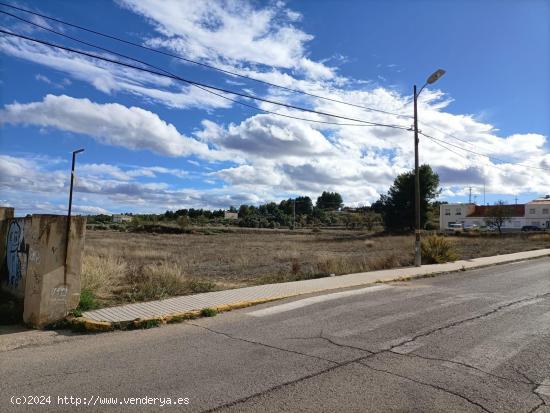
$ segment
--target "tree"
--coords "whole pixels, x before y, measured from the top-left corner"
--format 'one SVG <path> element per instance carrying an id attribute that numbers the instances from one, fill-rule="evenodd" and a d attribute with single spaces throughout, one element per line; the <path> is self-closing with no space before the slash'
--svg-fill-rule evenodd
<path id="1" fill-rule="evenodd" d="M 343 200 L 340 194 L 336 192 L 330 192 L 324 191 L 321 196 L 317 198 L 316 207 L 323 210 L 337 210 L 343 206 Z"/>
<path id="2" fill-rule="evenodd" d="M 485 220 L 486 225 L 490 227 L 497 228 L 499 234 L 502 234 L 502 227 L 505 222 L 511 221 L 511 217 L 513 212 L 512 207 L 508 205 L 503 201 L 499 199 L 494 206 L 488 207 L 488 216 Z"/>
<path id="3" fill-rule="evenodd" d="M 386 229 L 391 230 L 413 230 L 415 227 L 415 175 L 414 170 L 398 175 L 386 195 L 382 195 L 379 200 L 374 203 L 371 208 L 374 212 L 381 213 Z M 430 202 L 438 196 L 441 191 L 439 188 L 439 176 L 432 169 L 429 165 L 423 165 L 419 167 L 420 185 L 420 213 L 421 229 L 425 226 L 430 208 Z"/>
<path id="4" fill-rule="evenodd" d="M 288 215 L 293 215 L 294 202 L 295 204 L 295 211 L 297 216 L 302 215 L 311 215 L 313 208 L 313 204 L 311 198 L 306 196 L 302 196 L 292 199 L 292 198 L 285 200 L 281 201 L 279 205 L 279 209 L 283 212 Z"/>

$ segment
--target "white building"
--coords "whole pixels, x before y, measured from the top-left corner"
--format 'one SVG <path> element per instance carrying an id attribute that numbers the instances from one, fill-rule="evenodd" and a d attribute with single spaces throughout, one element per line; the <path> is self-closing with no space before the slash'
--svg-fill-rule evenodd
<path id="1" fill-rule="evenodd" d="M 131 222 L 133 218 L 132 216 L 116 214 L 112 215 L 112 222 L 115 223 Z"/>
<path id="2" fill-rule="evenodd" d="M 237 220 L 238 218 L 238 212 L 224 211 L 224 219 Z"/>
<path id="3" fill-rule="evenodd" d="M 510 219 L 503 224 L 502 230 L 520 230 L 524 226 L 534 226 L 543 229 L 550 229 L 550 195 L 546 195 L 525 204 L 511 205 L 507 205 L 510 209 Z M 462 224 L 464 227 L 475 226 L 481 227 L 486 226 L 485 220 L 491 216 L 491 210 L 495 206 L 479 206 L 475 204 L 442 204 L 440 207 L 440 229 L 444 229 L 449 228 L 450 224 Z"/>

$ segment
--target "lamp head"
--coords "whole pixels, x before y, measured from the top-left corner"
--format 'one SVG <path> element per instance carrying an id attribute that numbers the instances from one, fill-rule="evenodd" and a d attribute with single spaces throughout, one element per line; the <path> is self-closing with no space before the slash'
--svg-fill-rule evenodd
<path id="1" fill-rule="evenodd" d="M 445 70 L 441 69 L 439 69 L 433 73 L 427 80 L 426 83 L 428 84 L 432 84 L 434 83 L 446 73 Z"/>
<path id="2" fill-rule="evenodd" d="M 83 149 L 79 149 L 74 151 L 73 150 L 73 154 L 77 154 L 82 152 L 85 150 Z"/>

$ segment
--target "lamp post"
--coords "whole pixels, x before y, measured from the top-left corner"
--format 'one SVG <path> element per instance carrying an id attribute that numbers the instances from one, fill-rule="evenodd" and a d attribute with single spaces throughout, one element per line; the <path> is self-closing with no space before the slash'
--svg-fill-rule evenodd
<path id="1" fill-rule="evenodd" d="M 72 202 L 73 190 L 75 171 L 75 167 L 76 155 L 84 151 L 84 149 L 80 149 L 72 152 L 72 160 L 71 175 L 69 197 L 69 201 L 67 219 L 66 233 L 65 258 L 64 283 L 67 284 L 67 274 L 68 256 L 69 238 L 70 236 L 71 218 Z"/>
<path id="2" fill-rule="evenodd" d="M 420 229 L 421 225 L 420 212 L 420 188 L 419 165 L 419 158 L 418 147 L 419 143 L 418 132 L 418 120 L 417 99 L 420 94 L 426 85 L 435 83 L 435 82 L 446 73 L 443 69 L 438 69 L 427 79 L 425 83 L 418 92 L 415 84 L 413 88 L 414 102 L 414 133 L 415 155 L 415 266 L 421 266 L 421 248 Z"/>

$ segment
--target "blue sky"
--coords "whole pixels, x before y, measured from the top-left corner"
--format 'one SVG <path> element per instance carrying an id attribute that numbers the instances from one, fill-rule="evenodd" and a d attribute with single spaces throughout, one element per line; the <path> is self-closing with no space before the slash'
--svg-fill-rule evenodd
<path id="1" fill-rule="evenodd" d="M 549 117 L 550 109 L 550 53 L 549 4 L 544 1 L 324 1 L 320 2 L 168 1 L 160 3 L 152 0 L 86 1 L 18 1 L 18 6 L 184 57 L 279 84 L 363 106 L 409 115 L 412 84 L 421 85 L 427 76 L 440 66 L 448 72 L 439 82 L 423 91 L 419 108 L 421 130 L 448 146 L 422 138 L 421 161 L 428 163 L 440 174 L 444 201 L 465 201 L 471 185 L 479 203 L 485 183 L 487 203 L 498 199 L 526 201 L 550 191 Z M 301 194 L 316 196 L 325 189 L 341 192 L 347 205 L 367 205 L 386 192 L 396 175 L 412 167 L 413 143 L 410 131 L 375 127 L 331 126 L 262 114 L 178 82 L 5 36 L 0 39 L 1 72 L 0 143 L 0 203 L 14 206 L 20 213 L 35 212 L 61 213 L 66 207 L 70 151 L 82 147 L 86 149 L 78 158 L 75 203 L 77 213 L 120 212 L 154 212 L 189 207 L 224 208 L 242 203 L 255 204 Z M 0 9 L 77 38 L 138 58 L 187 78 L 257 96 L 364 120 L 409 127 L 410 118 L 382 114 L 268 87 L 122 44 L 0 5 Z M 11 31 L 103 55 L 110 56 L 3 15 L 0 26 Z M 241 101 L 273 112 L 312 119 L 343 122 L 247 99 Z M 491 155 L 492 159 L 475 155 L 460 148 Z"/>

